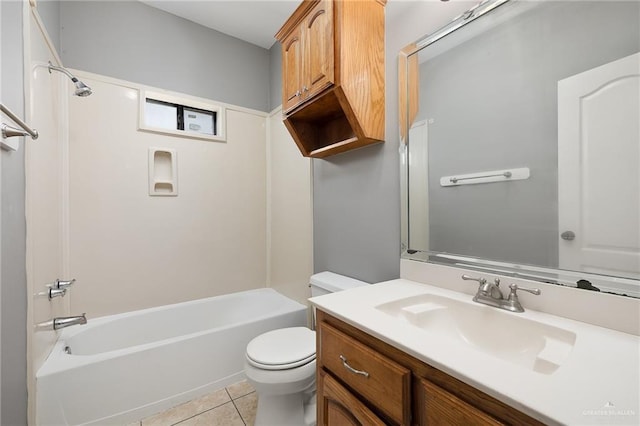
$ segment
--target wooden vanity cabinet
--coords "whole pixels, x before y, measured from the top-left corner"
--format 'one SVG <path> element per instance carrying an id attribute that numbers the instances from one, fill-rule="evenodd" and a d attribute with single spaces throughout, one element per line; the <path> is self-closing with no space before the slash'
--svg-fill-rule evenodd
<path id="1" fill-rule="evenodd" d="M 453 425 L 468 426 L 466 425 L 485 426 L 491 426 L 504 425 L 505 423 L 499 421 L 454 395 L 425 379 L 420 379 L 420 391 L 418 400 L 421 405 L 420 410 L 423 417 L 421 424 L 449 426 Z"/>
<path id="2" fill-rule="evenodd" d="M 317 309 L 317 345 L 318 425 L 429 425 L 501 425 L 506 424 L 529 425 L 542 425 L 542 423 L 447 374 L 364 332 L 322 311 Z"/>
<path id="3" fill-rule="evenodd" d="M 385 422 L 377 416 L 370 410 L 355 396 L 340 384 L 329 374 L 322 370 L 318 371 L 318 391 L 317 395 L 319 407 L 318 420 L 318 424 L 322 424 L 330 426 L 384 426 Z"/>
<path id="4" fill-rule="evenodd" d="M 376 407 L 384 417 L 398 424 L 408 424 L 410 417 L 410 409 L 409 404 L 411 371 L 375 350 L 326 323 L 322 323 L 318 331 L 322 344 L 319 351 L 321 362 L 324 368 L 365 400 Z"/>
<path id="5" fill-rule="evenodd" d="M 282 103 L 284 123 L 304 156 L 321 158 L 373 143 L 382 142 L 384 138 L 385 111 L 384 9 L 387 0 L 304 0 L 276 35 L 282 49 Z"/>

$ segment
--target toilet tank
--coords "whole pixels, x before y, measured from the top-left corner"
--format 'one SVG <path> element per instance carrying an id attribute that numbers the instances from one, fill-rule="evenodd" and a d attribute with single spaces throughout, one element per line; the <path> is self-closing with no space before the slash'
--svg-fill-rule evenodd
<path id="1" fill-rule="evenodd" d="M 325 271 L 312 275 L 310 278 L 311 296 L 313 297 L 336 292 L 346 290 L 352 288 L 368 285 L 368 283 L 348 277 L 331 272 Z"/>

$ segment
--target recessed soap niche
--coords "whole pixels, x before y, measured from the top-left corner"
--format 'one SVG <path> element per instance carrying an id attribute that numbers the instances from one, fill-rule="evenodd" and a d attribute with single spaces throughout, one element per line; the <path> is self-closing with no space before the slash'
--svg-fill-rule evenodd
<path id="1" fill-rule="evenodd" d="M 149 196 L 178 196 L 177 179 L 177 153 L 175 149 L 159 148 L 153 147 L 149 149 Z"/>

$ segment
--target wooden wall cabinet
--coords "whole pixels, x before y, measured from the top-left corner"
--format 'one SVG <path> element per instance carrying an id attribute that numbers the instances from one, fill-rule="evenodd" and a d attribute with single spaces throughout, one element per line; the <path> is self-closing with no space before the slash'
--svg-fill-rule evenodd
<path id="1" fill-rule="evenodd" d="M 372 336 L 322 311 L 317 309 L 317 340 L 318 426 L 349 425 L 391 425 L 452 426 L 482 425 L 491 426 L 509 424 L 540 426 L 542 423 L 480 391 Z"/>
<path id="2" fill-rule="evenodd" d="M 385 122 L 385 104 L 384 7 L 387 0 L 304 0 L 276 35 L 282 46 L 282 95 L 284 123 L 304 156 L 320 158 L 383 141 Z"/>
<path id="3" fill-rule="evenodd" d="M 329 0 L 320 0 L 308 11 L 300 24 L 293 26 L 290 33 L 282 40 L 283 104 L 283 110 L 285 114 L 330 86 L 334 83 L 333 19 L 333 2 Z"/>

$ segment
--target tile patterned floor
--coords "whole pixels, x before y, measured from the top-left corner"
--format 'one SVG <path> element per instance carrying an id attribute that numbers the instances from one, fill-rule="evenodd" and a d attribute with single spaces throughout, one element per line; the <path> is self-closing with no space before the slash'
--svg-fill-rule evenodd
<path id="1" fill-rule="evenodd" d="M 257 396 L 254 389 L 247 381 L 243 381 L 236 383 L 199 398 L 177 406 L 165 411 L 146 418 L 126 426 L 171 426 L 175 425 L 184 426 L 253 426 L 257 405 Z"/>

